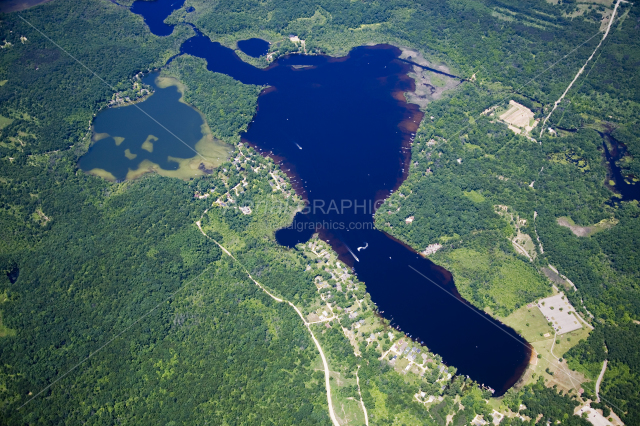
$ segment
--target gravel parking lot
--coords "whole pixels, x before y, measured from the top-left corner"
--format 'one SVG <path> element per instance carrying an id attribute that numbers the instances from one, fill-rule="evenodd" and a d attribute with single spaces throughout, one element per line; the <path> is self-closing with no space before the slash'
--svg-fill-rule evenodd
<path id="1" fill-rule="evenodd" d="M 562 292 L 558 294 L 544 299 L 539 300 L 537 306 L 548 321 L 552 322 L 554 328 L 559 335 L 582 328 L 582 324 L 578 318 L 576 317 L 575 310 L 564 295 Z"/>

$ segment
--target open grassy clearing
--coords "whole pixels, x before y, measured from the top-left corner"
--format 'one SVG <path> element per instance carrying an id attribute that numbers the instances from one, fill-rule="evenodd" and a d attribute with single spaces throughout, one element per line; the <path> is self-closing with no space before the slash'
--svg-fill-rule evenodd
<path id="1" fill-rule="evenodd" d="M 11 337 L 16 335 L 16 331 L 7 327 L 3 324 L 2 316 L 2 312 L 0 310 L 0 338 L 7 337 Z"/>
<path id="2" fill-rule="evenodd" d="M 560 343 L 554 344 L 554 331 L 537 307 L 524 306 L 506 317 L 498 317 L 499 320 L 515 329 L 519 333 L 532 345 L 536 352 L 532 358 L 532 362 L 520 381 L 520 386 L 534 382 L 542 375 L 545 379 L 545 383 L 549 386 L 557 385 L 559 389 L 569 392 L 573 388 L 575 393 L 587 379 L 582 373 L 570 370 L 565 359 L 561 362 L 555 357 L 562 358 L 567 351 L 578 344 L 582 340 L 588 337 L 590 330 L 586 327 L 555 337 Z M 553 347 L 553 355 L 551 351 Z"/>
<path id="3" fill-rule="evenodd" d="M 365 424 L 364 420 L 364 416 L 357 391 L 356 377 L 346 378 L 338 372 L 331 371 L 330 379 L 332 390 L 332 397 L 335 413 L 341 425 L 361 425 Z"/>
<path id="4" fill-rule="evenodd" d="M 355 376 L 348 377 L 333 368 L 332 363 L 329 361 L 331 394 L 335 415 L 341 425 L 365 425 L 364 414 L 362 410 L 359 396 L 357 390 L 357 380 Z M 319 355 L 312 365 L 312 371 L 316 381 L 307 382 L 307 387 L 315 385 L 324 385 L 324 375 L 318 374 L 324 371 L 323 365 Z M 317 333 L 321 333 L 321 327 L 325 325 L 314 325 L 314 329 Z"/>
<path id="5" fill-rule="evenodd" d="M 499 320 L 513 328 L 529 342 L 535 342 L 543 340 L 549 340 L 553 335 L 553 329 L 548 323 L 538 308 L 534 306 L 533 307 L 523 306 L 511 314 L 507 317 L 499 317 Z M 551 337 L 544 337 L 545 334 L 549 334 Z"/>
<path id="6" fill-rule="evenodd" d="M 8 126 L 9 125 L 13 122 L 13 119 L 0 115 L 0 130 Z"/>
<path id="7" fill-rule="evenodd" d="M 461 294 L 468 300 L 476 301 L 483 300 L 485 309 L 489 307 L 492 312 L 500 313 L 504 316 L 513 310 L 551 292 L 551 287 L 529 263 L 513 255 L 508 255 L 498 250 L 484 252 L 464 247 L 455 250 L 439 252 L 435 261 L 452 271 L 456 285 Z"/>
<path id="8" fill-rule="evenodd" d="M 485 201 L 486 200 L 484 196 L 481 193 L 474 190 L 470 190 L 472 191 L 466 191 L 465 190 L 464 195 L 472 201 L 476 203 L 481 203 Z"/>

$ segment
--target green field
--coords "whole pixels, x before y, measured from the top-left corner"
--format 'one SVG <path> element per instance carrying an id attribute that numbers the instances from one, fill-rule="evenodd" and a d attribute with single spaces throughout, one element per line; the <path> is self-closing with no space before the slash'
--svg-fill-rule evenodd
<path id="1" fill-rule="evenodd" d="M 14 120 L 10 118 L 0 115 L 0 130 L 11 124 Z"/>
<path id="2" fill-rule="evenodd" d="M 535 383 L 540 376 L 544 377 L 549 386 L 556 385 L 565 391 L 572 389 L 576 392 L 586 379 L 583 374 L 572 371 L 567 365 L 567 361 L 559 362 L 557 358 L 562 358 L 567 351 L 578 344 L 581 339 L 588 339 L 590 329 L 585 327 L 563 335 L 555 337 L 560 343 L 554 345 L 554 330 L 548 323 L 538 308 L 525 306 L 511 313 L 508 317 L 499 317 L 500 321 L 513 328 L 529 342 L 540 356 L 535 358 L 536 365 L 530 365 L 522 380 L 522 384 Z M 545 371 L 548 367 L 555 374 L 551 375 Z M 553 345 L 553 353 L 550 351 Z"/>
<path id="3" fill-rule="evenodd" d="M 451 250 L 441 250 L 431 258 L 452 272 L 457 288 L 463 296 L 482 309 L 488 308 L 502 316 L 507 315 L 514 310 L 540 297 L 550 293 L 551 288 L 547 281 L 527 262 L 499 248 L 488 249 L 475 244 L 474 248 L 464 247 Z"/>

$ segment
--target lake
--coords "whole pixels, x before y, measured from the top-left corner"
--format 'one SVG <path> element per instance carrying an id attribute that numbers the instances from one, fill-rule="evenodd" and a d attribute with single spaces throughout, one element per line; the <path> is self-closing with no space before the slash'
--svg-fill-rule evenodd
<path id="1" fill-rule="evenodd" d="M 244 53 L 250 56 L 257 58 L 267 54 L 270 46 L 268 42 L 264 40 L 256 38 L 250 38 L 252 39 L 238 41 L 237 45 L 240 50 Z"/>
<path id="2" fill-rule="evenodd" d="M 609 179 L 613 181 L 614 185 L 609 185 L 613 191 L 619 193 L 619 198 L 617 197 L 611 201 L 618 202 L 623 201 L 640 200 L 640 184 L 632 182 L 633 176 L 627 177 L 622 174 L 621 168 L 617 163 L 626 153 L 626 146 L 613 137 L 610 132 L 601 132 L 600 135 L 603 139 L 603 150 L 607 161 L 609 165 Z M 609 148 L 611 145 L 611 151 Z"/>
<path id="3" fill-rule="evenodd" d="M 182 7 L 185 0 L 165 0 L 143 1 L 138 0 L 133 3 L 130 9 L 133 13 L 143 16 L 145 22 L 153 34 L 160 36 L 166 36 L 172 34 L 173 30 L 173 26 L 165 24 L 164 21 L 172 12 Z"/>
<path id="4" fill-rule="evenodd" d="M 203 117 L 197 110 L 181 101 L 182 96 L 180 84 L 175 79 L 159 77 L 158 73 L 151 73 L 143 79 L 143 83 L 150 85 L 155 92 L 145 100 L 135 105 L 108 108 L 100 112 L 93 122 L 92 145 L 87 153 L 79 161 L 78 165 L 84 171 L 115 181 L 135 178 L 150 171 L 155 171 L 162 175 L 183 178 L 187 178 L 202 175 L 225 161 L 230 150 L 227 145 L 214 139 Z"/>
<path id="5" fill-rule="evenodd" d="M 411 65 L 398 59 L 401 50 L 389 45 L 358 47 L 342 58 L 322 56 L 291 55 L 280 58 L 266 69 L 258 69 L 244 62 L 231 50 L 198 33 L 182 45 L 181 52 L 206 59 L 209 71 L 224 73 L 243 83 L 269 86 L 258 99 L 258 112 L 242 139 L 266 155 L 274 156 L 288 174 L 297 192 L 307 200 L 311 208 L 297 215 L 290 228 L 278 231 L 275 236 L 280 244 L 290 247 L 308 240 L 315 231 L 340 254 L 340 259 L 352 266 L 384 317 L 413 338 L 420 341 L 463 374 L 496 390 L 495 396 L 501 395 L 518 380 L 527 367 L 531 353 L 530 345 L 513 330 L 472 306 L 459 295 L 449 272 L 424 258 L 413 250 L 373 227 L 373 214 L 377 206 L 406 178 L 409 166 L 411 141 L 423 116 L 417 106 L 406 102 L 404 93 L 414 89 L 414 83 L 407 75 Z"/>

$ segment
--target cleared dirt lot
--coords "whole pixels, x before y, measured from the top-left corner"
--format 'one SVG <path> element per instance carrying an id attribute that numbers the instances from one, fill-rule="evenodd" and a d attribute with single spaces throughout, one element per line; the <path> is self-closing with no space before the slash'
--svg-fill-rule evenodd
<path id="1" fill-rule="evenodd" d="M 528 133 L 537 125 L 537 121 L 534 120 L 534 113 L 526 107 L 512 100 L 509 103 L 509 109 L 500 115 L 499 119 L 509 125 L 510 129 L 517 133 L 523 130 Z M 519 131 L 515 130 L 514 128 L 518 129 Z"/>

